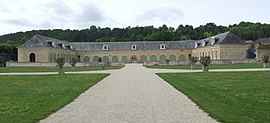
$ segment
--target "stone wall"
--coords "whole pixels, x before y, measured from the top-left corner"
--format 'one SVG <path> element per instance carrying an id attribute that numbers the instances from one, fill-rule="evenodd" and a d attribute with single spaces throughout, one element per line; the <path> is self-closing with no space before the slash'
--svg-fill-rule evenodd
<path id="1" fill-rule="evenodd" d="M 90 52 L 78 52 L 78 55 L 81 57 L 80 62 L 96 62 L 98 57 L 102 58 L 104 62 L 117 62 L 119 61 L 127 63 L 134 62 L 144 62 L 153 61 L 151 62 L 165 61 L 165 59 L 170 59 L 170 61 L 176 61 L 183 60 L 183 61 L 187 60 L 189 55 L 191 55 L 192 51 L 190 50 L 136 50 L 132 51 L 110 51 Z M 90 61 L 87 60 L 89 59 Z"/>
<path id="2" fill-rule="evenodd" d="M 221 59 L 221 54 L 223 54 L 219 51 L 221 50 L 220 47 L 222 47 L 218 44 L 216 44 L 212 46 L 207 46 L 193 49 L 192 52 L 192 56 L 198 57 L 200 60 L 200 57 L 206 56 L 210 56 L 212 58 L 210 59 L 217 60 Z"/>

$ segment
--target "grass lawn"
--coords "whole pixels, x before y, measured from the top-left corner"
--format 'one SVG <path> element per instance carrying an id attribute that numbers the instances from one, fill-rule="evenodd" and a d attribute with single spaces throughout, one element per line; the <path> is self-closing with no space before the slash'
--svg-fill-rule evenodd
<path id="1" fill-rule="evenodd" d="M 58 72 L 58 68 L 56 67 L 0 67 L 0 73 L 4 73 L 19 72 Z M 76 71 L 87 71 L 102 70 L 106 70 L 119 69 L 123 67 L 124 66 L 108 66 L 104 68 L 103 68 L 100 66 L 94 66 L 92 67 L 77 67 L 74 69 L 71 68 L 73 67 L 66 67 L 64 68 L 65 72 Z"/>
<path id="2" fill-rule="evenodd" d="M 221 72 L 217 73 L 213 72 L 205 73 L 176 73 L 174 74 L 170 73 L 157 74 L 162 78 L 173 86 L 177 89 L 185 94 L 211 116 L 221 122 L 230 123 L 265 123 L 270 121 L 270 72 L 268 71 L 266 72 Z"/>
<path id="3" fill-rule="evenodd" d="M 62 107 L 71 102 L 83 92 L 100 81 L 104 78 L 108 76 L 108 74 L 90 74 L 86 75 L 57 75 L 23 76 L 0 76 L 0 123 L 27 123 L 36 122 L 48 116 L 52 113 L 58 110 Z"/>
<path id="4" fill-rule="evenodd" d="M 253 68 L 263 68 L 263 64 L 210 64 L 209 67 L 209 69 L 238 69 Z M 163 69 L 191 69 L 191 66 L 189 65 L 175 66 L 177 65 L 166 66 L 167 65 L 163 66 L 145 66 L 148 68 Z M 198 69 L 202 69 L 202 65 L 196 65 L 197 70 Z"/>

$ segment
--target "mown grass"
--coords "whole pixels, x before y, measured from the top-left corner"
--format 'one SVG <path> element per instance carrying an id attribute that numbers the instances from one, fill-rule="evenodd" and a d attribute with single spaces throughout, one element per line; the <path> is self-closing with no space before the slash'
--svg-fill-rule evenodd
<path id="1" fill-rule="evenodd" d="M 210 64 L 209 67 L 209 69 L 238 69 L 253 68 L 263 68 L 263 65 L 261 64 Z M 191 69 L 191 66 L 189 65 L 179 65 L 181 66 L 173 65 L 168 65 L 170 66 L 164 65 L 166 66 L 146 66 L 147 68 L 162 69 Z M 196 65 L 196 69 L 202 69 L 202 65 Z"/>
<path id="2" fill-rule="evenodd" d="M 86 75 L 58 75 L 20 76 L 0 76 L 0 123 L 27 123 L 36 122 L 48 116 L 52 113 L 58 110 L 62 107 L 71 102 L 83 92 L 100 81 L 104 78 L 108 76 L 108 74 L 90 74 Z"/>
<path id="3" fill-rule="evenodd" d="M 202 73 L 177 73 L 173 74 L 171 73 L 157 74 L 162 78 L 173 86 L 177 89 L 182 92 L 186 95 L 197 104 L 205 111 L 209 113 L 209 115 L 221 122 L 230 123 L 266 123 L 270 121 L 270 71 L 265 72 L 238 72 Z"/>
<path id="4" fill-rule="evenodd" d="M 4 73 L 21 72 L 58 72 L 58 68 L 56 67 L 0 67 L 0 73 Z M 77 67 L 74 69 L 71 67 L 64 67 L 64 69 L 66 72 L 75 71 L 88 71 L 103 70 L 107 70 L 120 69 L 124 66 L 107 66 L 103 68 L 104 67 L 98 66 L 94 66 L 92 67 Z"/>

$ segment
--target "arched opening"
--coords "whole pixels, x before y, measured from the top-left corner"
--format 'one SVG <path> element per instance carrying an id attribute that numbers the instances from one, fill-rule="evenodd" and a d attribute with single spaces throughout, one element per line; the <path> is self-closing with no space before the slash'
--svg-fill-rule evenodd
<path id="1" fill-rule="evenodd" d="M 34 53 L 30 53 L 29 57 L 29 61 L 32 62 L 36 62 L 36 57 Z"/>
<path id="2" fill-rule="evenodd" d="M 150 62 L 157 62 L 157 57 L 155 55 L 151 55 L 150 58 Z"/>
<path id="3" fill-rule="evenodd" d="M 174 55 L 170 55 L 169 58 L 170 61 L 175 62 L 176 60 L 176 56 Z"/>
<path id="4" fill-rule="evenodd" d="M 102 60 L 103 60 L 104 64 L 105 63 L 109 62 L 109 57 L 108 56 L 104 56 Z"/>
<path id="5" fill-rule="evenodd" d="M 165 55 L 161 55 L 159 59 L 159 61 L 164 62 L 165 62 L 166 58 L 166 56 Z"/>
<path id="6" fill-rule="evenodd" d="M 119 61 L 117 56 L 113 56 L 112 58 L 112 62 L 118 62 Z"/>
<path id="7" fill-rule="evenodd" d="M 144 63 L 142 62 L 147 62 L 147 56 L 143 55 L 142 55 L 140 59 L 141 62 Z"/>
<path id="8" fill-rule="evenodd" d="M 179 57 L 179 61 L 186 61 L 186 56 L 183 54 L 182 53 Z"/>
<path id="9" fill-rule="evenodd" d="M 131 58 L 131 62 L 137 62 L 137 56 L 135 55 L 134 54 Z"/>
<path id="10" fill-rule="evenodd" d="M 125 63 L 129 62 L 128 61 L 128 57 L 126 56 L 122 56 L 121 61 Z"/>
<path id="11" fill-rule="evenodd" d="M 85 63 L 89 63 L 90 61 L 90 57 L 88 56 L 84 56 L 83 59 L 84 64 Z"/>

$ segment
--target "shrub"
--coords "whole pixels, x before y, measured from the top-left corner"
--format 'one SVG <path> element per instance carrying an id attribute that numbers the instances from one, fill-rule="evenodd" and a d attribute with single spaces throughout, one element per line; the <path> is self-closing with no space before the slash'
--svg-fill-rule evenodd
<path id="1" fill-rule="evenodd" d="M 190 60 L 191 65 L 195 65 L 196 63 L 197 61 L 198 63 L 198 57 L 191 56 L 193 57 L 189 57 L 189 62 Z"/>
<path id="2" fill-rule="evenodd" d="M 263 63 L 267 63 L 265 64 L 269 63 L 269 55 L 263 55 L 262 57 Z"/>
<path id="3" fill-rule="evenodd" d="M 78 59 L 76 58 L 72 58 L 70 62 L 70 65 L 73 67 L 75 67 L 78 61 Z"/>
<path id="4" fill-rule="evenodd" d="M 63 68 L 63 66 L 65 63 L 65 58 L 58 58 L 57 57 L 56 62 L 59 67 L 59 68 Z"/>
<path id="5" fill-rule="evenodd" d="M 208 66 L 211 62 L 211 57 L 209 56 L 205 56 L 200 58 L 200 63 L 204 66 Z"/>

